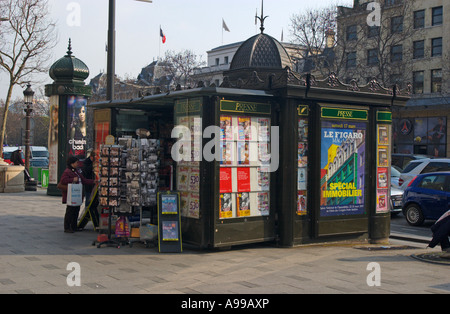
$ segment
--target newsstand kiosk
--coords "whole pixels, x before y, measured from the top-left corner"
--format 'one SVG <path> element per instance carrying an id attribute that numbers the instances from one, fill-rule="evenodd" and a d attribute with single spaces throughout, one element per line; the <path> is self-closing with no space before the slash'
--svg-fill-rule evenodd
<path id="1" fill-rule="evenodd" d="M 220 87 L 213 84 L 206 88 L 202 81 L 193 89 L 171 91 L 134 99 L 92 104 L 95 115 L 95 137 L 97 153 L 105 137 L 110 134 L 116 137 L 135 134 L 137 128 L 149 129 L 155 138 L 167 144 L 163 155 L 167 163 L 172 163 L 174 188 L 180 195 L 182 241 L 206 248 L 228 247 L 241 244 L 274 241 L 280 246 L 289 247 L 302 244 L 346 240 L 372 242 L 387 242 L 390 234 L 390 182 L 391 118 L 392 106 L 406 106 L 410 89 L 384 88 L 374 79 L 364 86 L 358 86 L 353 79 L 350 84 L 344 84 L 332 73 L 321 81 L 310 74 L 301 75 L 291 71 L 292 61 L 283 45 L 265 33 L 262 18 L 261 33 L 244 41 L 236 52 Z"/>
<path id="2" fill-rule="evenodd" d="M 173 189 L 180 194 L 182 241 L 204 248 L 215 247 L 228 247 L 240 244 L 275 241 L 281 246 L 286 247 L 309 243 L 349 240 L 387 242 L 390 231 L 390 210 L 389 206 L 391 130 L 391 105 L 404 103 L 407 98 L 396 96 L 380 88 L 379 93 L 334 88 L 323 88 L 316 86 L 289 86 L 271 91 L 215 87 L 206 87 L 155 95 L 124 101 L 117 101 L 93 104 L 96 152 L 107 135 L 118 137 L 135 134 L 135 129 L 146 128 L 165 145 L 164 158 L 173 165 Z"/>

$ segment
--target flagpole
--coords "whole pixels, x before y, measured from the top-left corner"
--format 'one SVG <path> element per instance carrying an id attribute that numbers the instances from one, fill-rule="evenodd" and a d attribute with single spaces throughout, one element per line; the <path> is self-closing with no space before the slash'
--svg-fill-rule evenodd
<path id="1" fill-rule="evenodd" d="M 160 37 L 161 31 L 161 24 L 160 27 L 160 32 L 158 37 L 159 47 L 158 62 L 160 61 L 161 45 L 161 37 L 160 39 L 161 35 Z"/>

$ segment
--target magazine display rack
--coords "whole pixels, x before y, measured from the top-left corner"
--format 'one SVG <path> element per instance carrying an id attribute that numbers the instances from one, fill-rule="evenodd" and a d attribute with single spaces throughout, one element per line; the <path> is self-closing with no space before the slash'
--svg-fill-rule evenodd
<path id="1" fill-rule="evenodd" d="M 120 206 L 120 192 L 119 183 L 121 159 L 122 155 L 121 150 L 122 150 L 121 146 L 115 145 L 103 145 L 101 148 L 100 168 L 99 201 L 104 210 L 108 210 L 108 240 L 101 242 L 96 246 L 99 248 L 103 245 L 120 247 L 120 243 L 117 241 L 112 239 L 112 216 L 114 209 Z"/>

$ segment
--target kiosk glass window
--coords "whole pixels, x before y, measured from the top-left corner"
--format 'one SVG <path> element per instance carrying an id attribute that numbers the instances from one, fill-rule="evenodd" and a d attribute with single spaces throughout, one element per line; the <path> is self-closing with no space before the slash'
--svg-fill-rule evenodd
<path id="1" fill-rule="evenodd" d="M 221 132 L 220 145 L 220 163 L 219 220 L 236 218 L 269 216 L 270 212 L 270 173 L 269 169 L 270 157 L 270 134 L 271 118 L 267 115 L 258 115 L 256 111 L 251 114 L 244 111 L 226 113 L 222 112 L 220 119 L 220 128 Z M 221 108 L 240 105 L 240 103 L 231 101 L 221 101 Z M 257 109 L 259 104 L 245 103 L 247 109 Z"/>

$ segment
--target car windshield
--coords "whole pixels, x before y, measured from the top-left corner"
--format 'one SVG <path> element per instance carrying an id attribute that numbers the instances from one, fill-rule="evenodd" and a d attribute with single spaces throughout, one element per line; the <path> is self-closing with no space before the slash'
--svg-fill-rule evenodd
<path id="1" fill-rule="evenodd" d="M 405 168 L 402 172 L 403 173 L 407 173 L 411 171 L 417 167 L 421 162 L 410 162 Z"/>
<path id="2" fill-rule="evenodd" d="M 391 167 L 391 177 L 400 177 L 400 173 L 401 174 L 395 167 Z"/>
<path id="3" fill-rule="evenodd" d="M 49 155 L 50 154 L 46 151 L 33 151 L 32 153 L 33 157 L 48 157 Z"/>

